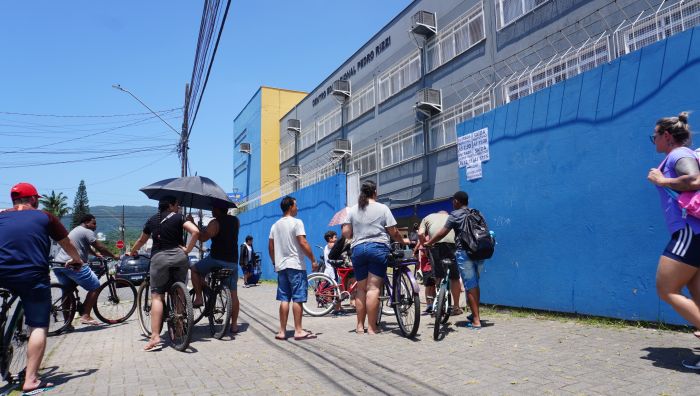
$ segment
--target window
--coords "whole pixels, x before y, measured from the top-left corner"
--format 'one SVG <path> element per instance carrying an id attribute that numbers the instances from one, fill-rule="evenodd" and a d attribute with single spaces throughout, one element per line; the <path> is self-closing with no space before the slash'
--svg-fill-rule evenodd
<path id="1" fill-rule="evenodd" d="M 247 136 L 247 129 L 244 129 L 236 138 L 234 142 L 234 146 L 238 146 L 244 141 Z"/>
<path id="2" fill-rule="evenodd" d="M 376 145 L 372 143 L 372 145 L 356 153 L 353 153 L 350 163 L 350 172 L 356 171 L 362 176 L 372 173 L 377 172 L 377 156 Z"/>
<path id="3" fill-rule="evenodd" d="M 467 50 L 485 38 L 483 11 L 481 3 L 480 3 L 441 30 L 440 34 L 433 39 L 427 48 L 427 72 L 433 71 L 440 66 L 448 62 Z"/>
<path id="4" fill-rule="evenodd" d="M 247 165 L 245 161 L 236 167 L 236 168 L 234 172 L 234 177 L 236 177 L 246 171 L 247 167 L 246 165 Z"/>
<path id="5" fill-rule="evenodd" d="M 374 83 L 373 80 L 370 84 L 360 90 L 352 96 L 349 106 L 348 121 L 351 121 L 357 118 L 375 106 Z"/>
<path id="6" fill-rule="evenodd" d="M 503 84 L 505 100 L 509 102 L 520 98 L 589 70 L 610 60 L 610 47 L 606 37 L 602 37 L 592 43 L 586 42 L 577 50 L 570 50 L 560 56 L 553 58 L 547 63 L 536 65 L 533 69 L 514 76 Z"/>
<path id="7" fill-rule="evenodd" d="M 492 109 L 491 90 L 485 90 L 484 92 L 473 96 L 458 104 L 448 109 L 431 120 L 429 134 L 429 146 L 431 151 L 433 151 L 456 143 L 456 128 L 459 123 L 491 110 Z"/>
<path id="8" fill-rule="evenodd" d="M 382 169 L 416 157 L 421 156 L 424 152 L 424 142 L 422 128 L 414 126 L 406 129 L 385 140 L 380 143 L 381 161 L 381 165 Z"/>
<path id="9" fill-rule="evenodd" d="M 415 52 L 402 60 L 396 65 L 383 74 L 378 78 L 379 94 L 379 103 L 383 102 L 415 82 L 421 77 L 421 62 L 420 53 L 417 49 Z"/>
<path id="10" fill-rule="evenodd" d="M 550 0 L 495 0 L 496 6 L 497 29 L 501 29 L 506 26 L 512 23 L 524 15 Z"/>
<path id="11" fill-rule="evenodd" d="M 318 133 L 317 140 L 321 141 L 320 140 L 329 135 L 333 132 L 337 130 L 341 127 L 342 118 L 340 106 L 321 118 L 317 121 Z"/>
<path id="12" fill-rule="evenodd" d="M 306 187 L 314 184 L 318 182 L 326 179 L 336 174 L 338 170 L 337 162 L 333 161 L 322 166 L 310 172 L 308 171 L 303 172 L 300 181 L 300 188 Z"/>
<path id="13" fill-rule="evenodd" d="M 656 14 L 652 14 L 629 25 L 617 32 L 618 56 L 632 52 L 638 49 L 679 32 L 684 31 L 700 24 L 700 2 L 696 1 L 679 2 L 669 6 L 660 11 Z"/>
<path id="14" fill-rule="evenodd" d="M 316 141 L 315 128 L 315 124 L 311 122 L 311 124 L 301 129 L 299 144 L 300 144 L 299 149 L 300 152 L 305 149 L 314 145 Z"/>
<path id="15" fill-rule="evenodd" d="M 280 163 L 282 163 L 293 157 L 294 153 L 294 141 L 293 141 L 285 143 L 281 143 L 280 152 Z"/>

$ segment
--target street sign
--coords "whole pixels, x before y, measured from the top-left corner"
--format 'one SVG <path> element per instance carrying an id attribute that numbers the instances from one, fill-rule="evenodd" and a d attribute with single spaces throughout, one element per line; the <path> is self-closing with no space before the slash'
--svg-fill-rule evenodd
<path id="1" fill-rule="evenodd" d="M 120 240 L 116 242 L 116 248 L 119 249 L 123 249 L 124 247 L 124 242 L 121 240 Z"/>

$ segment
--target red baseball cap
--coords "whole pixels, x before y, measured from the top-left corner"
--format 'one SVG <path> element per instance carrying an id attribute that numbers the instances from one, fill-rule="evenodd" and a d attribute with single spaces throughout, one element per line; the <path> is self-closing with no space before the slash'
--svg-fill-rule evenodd
<path id="1" fill-rule="evenodd" d="M 23 182 L 17 184 L 11 188 L 11 199 L 14 200 L 27 197 L 40 196 L 37 191 L 35 187 L 29 183 Z"/>

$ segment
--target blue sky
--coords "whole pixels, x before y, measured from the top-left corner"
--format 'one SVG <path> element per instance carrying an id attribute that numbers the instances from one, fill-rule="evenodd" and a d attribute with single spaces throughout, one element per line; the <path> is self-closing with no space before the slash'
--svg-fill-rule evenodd
<path id="1" fill-rule="evenodd" d="M 199 1 L 128 1 L 113 2 L 73 1 L 3 2 L 0 6 L 0 70 L 4 76 L 0 99 L 0 207 L 9 207 L 9 188 L 19 181 L 32 182 L 42 194 L 53 190 L 67 194 L 71 206 L 80 180 L 85 179 L 90 205 L 132 205 L 153 204 L 137 189 L 160 179 L 179 176 L 179 160 L 172 149 L 179 137 L 160 121 L 146 114 L 147 110 L 128 95 L 111 88 L 118 82 L 155 110 L 177 109 L 183 105 L 185 84 L 190 80 L 203 3 Z M 310 91 L 382 27 L 409 4 L 409 0 L 354 0 L 350 2 L 321 0 L 237 1 L 233 0 L 209 83 L 192 134 L 190 146 L 191 171 L 215 179 L 226 191 L 232 191 L 232 120 L 261 85 Z M 181 111 L 172 110 L 162 115 L 178 131 L 182 124 Z M 137 114 L 117 117 L 43 117 L 7 113 L 83 116 Z"/>

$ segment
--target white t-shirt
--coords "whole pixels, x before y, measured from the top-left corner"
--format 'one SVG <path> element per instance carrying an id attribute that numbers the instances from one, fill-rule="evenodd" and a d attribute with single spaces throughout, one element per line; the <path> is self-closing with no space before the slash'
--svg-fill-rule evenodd
<path id="1" fill-rule="evenodd" d="M 306 268 L 303 262 L 303 252 L 296 236 L 306 236 L 303 223 L 301 220 L 291 216 L 285 216 L 280 219 L 271 227 L 269 239 L 274 240 L 275 266 L 276 271 L 280 271 L 286 269 L 293 269 L 302 270 Z"/>
<path id="2" fill-rule="evenodd" d="M 327 244 L 326 245 L 323 250 L 324 260 L 325 264 L 325 268 L 324 273 L 333 279 L 335 279 L 335 272 L 334 268 L 330 265 L 328 256 L 330 252 L 331 248 L 329 248 Z"/>
<path id="3" fill-rule="evenodd" d="M 386 205 L 376 202 L 370 202 L 363 210 L 359 209 L 358 205 L 354 205 L 349 209 L 347 218 L 343 224 L 352 224 L 353 239 L 351 243 L 352 248 L 362 243 L 376 242 L 390 246 L 390 237 L 386 231 L 386 227 L 391 227 L 396 225 L 397 223 L 390 210 Z"/>

